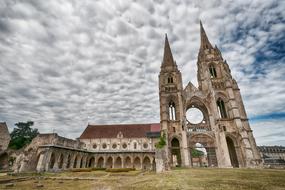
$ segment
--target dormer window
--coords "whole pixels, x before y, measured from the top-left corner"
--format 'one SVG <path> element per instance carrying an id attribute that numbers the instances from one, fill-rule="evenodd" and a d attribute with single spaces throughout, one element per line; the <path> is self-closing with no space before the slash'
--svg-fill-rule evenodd
<path id="1" fill-rule="evenodd" d="M 215 65 L 210 65 L 209 70 L 211 78 L 216 78 L 217 76 L 216 70 L 214 66 Z"/>

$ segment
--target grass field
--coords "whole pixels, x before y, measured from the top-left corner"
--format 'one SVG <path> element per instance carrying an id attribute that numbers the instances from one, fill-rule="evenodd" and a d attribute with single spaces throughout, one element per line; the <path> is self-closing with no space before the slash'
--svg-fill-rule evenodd
<path id="1" fill-rule="evenodd" d="M 119 189 L 124 190 L 138 189 L 147 190 L 176 190 L 180 189 L 195 190 L 281 190 L 285 190 L 285 170 L 259 169 L 216 169 L 200 168 L 198 169 L 178 169 L 167 172 L 161 174 L 157 174 L 152 172 L 144 172 L 136 171 L 121 173 L 109 173 L 104 171 L 82 172 L 67 172 L 54 174 L 48 173 L 40 177 L 29 175 L 24 175 L 30 177 L 28 180 L 13 182 L 15 187 L 5 187 L 6 184 L 0 184 L 0 189 L 11 189 L 20 190 L 41 189 L 54 190 L 58 189 L 67 190 L 115 190 Z M 10 178 L 16 179 L 18 177 L 0 176 L 0 182 L 3 183 L 3 180 Z M 43 187 L 35 187 L 39 184 L 43 184 Z"/>

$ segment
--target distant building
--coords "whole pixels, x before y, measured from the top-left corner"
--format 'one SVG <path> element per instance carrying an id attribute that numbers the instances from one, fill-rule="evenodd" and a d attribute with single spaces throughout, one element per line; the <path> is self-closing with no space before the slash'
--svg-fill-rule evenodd
<path id="1" fill-rule="evenodd" d="M 259 146 L 258 148 L 261 154 L 261 156 L 265 166 L 276 167 L 285 167 L 285 147 L 283 146 Z"/>
<path id="2" fill-rule="evenodd" d="M 7 169 L 8 169 L 9 165 L 8 160 L 8 154 L 6 150 L 7 150 L 10 140 L 11 139 L 10 136 L 8 129 L 8 128 L 5 122 L 0 122 L 0 170 Z"/>

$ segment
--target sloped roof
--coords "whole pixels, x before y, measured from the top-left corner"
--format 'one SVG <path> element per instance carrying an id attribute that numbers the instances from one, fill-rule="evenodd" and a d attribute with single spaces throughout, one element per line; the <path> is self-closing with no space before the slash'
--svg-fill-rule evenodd
<path id="1" fill-rule="evenodd" d="M 159 132 L 160 130 L 160 126 L 159 122 L 154 124 L 124 124 L 104 125 L 88 125 L 86 129 L 84 131 L 79 138 L 80 139 L 84 139 L 105 138 L 117 138 L 118 133 L 121 132 L 123 136 L 123 138 L 141 138 L 146 137 L 147 132 Z"/>

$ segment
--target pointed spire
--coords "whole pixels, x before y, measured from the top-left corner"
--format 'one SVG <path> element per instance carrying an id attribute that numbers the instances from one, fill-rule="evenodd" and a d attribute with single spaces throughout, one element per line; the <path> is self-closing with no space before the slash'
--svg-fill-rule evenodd
<path id="1" fill-rule="evenodd" d="M 201 42 L 200 49 L 209 49 L 213 48 L 210 42 L 209 41 L 205 31 L 202 24 L 201 19 L 200 22 L 200 32 Z"/>
<path id="2" fill-rule="evenodd" d="M 165 34 L 165 39 L 164 52 L 162 66 L 165 65 L 171 66 L 175 66 L 175 64 L 172 54 L 168 39 L 167 34 Z"/>

